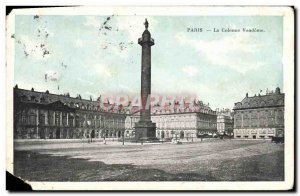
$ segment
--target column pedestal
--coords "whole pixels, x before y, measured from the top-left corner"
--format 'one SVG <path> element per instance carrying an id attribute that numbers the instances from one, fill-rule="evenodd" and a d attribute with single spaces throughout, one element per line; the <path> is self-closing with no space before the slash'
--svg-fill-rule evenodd
<path id="1" fill-rule="evenodd" d="M 135 138 L 137 141 L 150 142 L 156 142 L 160 141 L 156 138 L 156 123 L 154 123 L 150 121 L 140 121 L 136 123 L 135 124 Z"/>

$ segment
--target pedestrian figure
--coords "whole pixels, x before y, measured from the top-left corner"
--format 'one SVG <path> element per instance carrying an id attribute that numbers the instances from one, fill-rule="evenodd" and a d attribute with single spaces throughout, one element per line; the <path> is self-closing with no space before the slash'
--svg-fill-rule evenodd
<path id="1" fill-rule="evenodd" d="M 91 143 L 91 133 L 89 132 L 87 133 L 88 143 Z"/>

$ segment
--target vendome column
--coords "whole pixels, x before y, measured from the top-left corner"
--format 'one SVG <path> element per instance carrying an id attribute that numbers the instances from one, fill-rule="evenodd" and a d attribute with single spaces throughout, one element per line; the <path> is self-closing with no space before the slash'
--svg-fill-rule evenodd
<path id="1" fill-rule="evenodd" d="M 151 121 L 151 108 L 150 104 L 151 88 L 151 48 L 154 44 L 154 39 L 151 38 L 151 34 L 148 30 L 148 22 L 146 18 L 144 25 L 145 23 L 145 28 L 146 28 L 142 35 L 142 37 L 138 39 L 138 43 L 142 46 L 142 50 L 141 73 L 141 102 L 142 104 L 140 112 L 140 120 L 135 125 L 135 136 L 136 140 L 143 141 L 153 141 L 158 139 L 155 137 L 156 129 L 156 124 Z"/>

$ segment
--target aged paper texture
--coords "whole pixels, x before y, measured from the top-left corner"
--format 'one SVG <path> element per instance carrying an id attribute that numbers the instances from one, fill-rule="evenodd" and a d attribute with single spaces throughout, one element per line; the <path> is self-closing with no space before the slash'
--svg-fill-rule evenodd
<path id="1" fill-rule="evenodd" d="M 15 9 L 7 17 L 6 47 L 7 55 L 6 63 L 7 129 L 7 153 L 6 157 L 7 171 L 26 182 L 35 190 L 290 190 L 294 185 L 294 10 L 290 7 L 212 7 L 190 6 L 130 7 L 121 6 L 117 7 L 86 7 Z"/>

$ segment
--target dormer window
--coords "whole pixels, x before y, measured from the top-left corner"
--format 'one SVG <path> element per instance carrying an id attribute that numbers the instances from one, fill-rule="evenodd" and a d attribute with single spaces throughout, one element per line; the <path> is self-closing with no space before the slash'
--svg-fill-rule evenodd
<path id="1" fill-rule="evenodd" d="M 41 103 L 44 103 L 45 102 L 45 98 L 43 97 L 41 97 L 40 100 Z"/>

